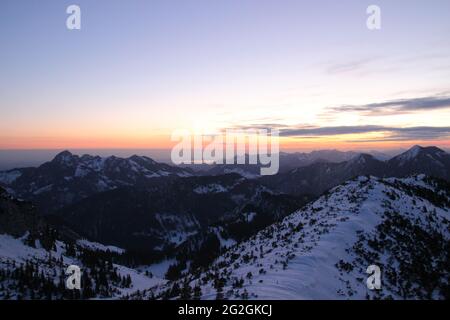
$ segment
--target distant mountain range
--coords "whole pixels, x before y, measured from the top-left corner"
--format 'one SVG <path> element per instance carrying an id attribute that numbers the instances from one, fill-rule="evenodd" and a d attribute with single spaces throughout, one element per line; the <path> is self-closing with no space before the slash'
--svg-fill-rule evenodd
<path id="1" fill-rule="evenodd" d="M 156 162 L 148 157 L 135 155 L 128 158 L 119 158 L 114 156 L 103 158 L 97 156 L 85 155 L 80 157 L 65 151 L 56 156 L 53 160 L 35 168 L 16 169 L 0 172 L 0 184 L 12 191 L 18 197 L 32 201 L 38 206 L 40 213 L 49 213 L 94 194 L 124 186 L 142 186 L 157 178 L 167 178 L 192 176 L 191 170 Z"/>
<path id="2" fill-rule="evenodd" d="M 260 213 L 252 225 L 254 229 L 263 227 L 290 213 L 293 205 L 298 205 L 356 176 L 369 175 L 380 177 L 404 177 L 420 173 L 450 181 L 450 155 L 436 147 L 415 147 L 387 161 L 378 160 L 372 155 L 330 150 L 313 152 L 309 154 L 281 154 L 281 162 L 286 168 L 297 164 L 296 168 L 271 176 L 259 176 L 259 166 L 243 165 L 230 165 L 214 166 L 205 173 L 196 173 L 192 170 L 155 162 L 151 158 L 135 156 L 124 158 L 111 157 L 103 158 L 86 155 L 80 157 L 67 151 L 59 154 L 51 161 L 36 168 L 16 169 L 0 173 L 0 183 L 16 197 L 34 202 L 40 214 L 50 215 L 61 224 L 67 224 L 82 234 L 97 241 L 135 249 L 145 247 L 150 250 L 169 251 L 192 236 L 200 234 L 210 226 L 228 221 L 237 221 L 252 210 Z M 268 196 L 276 205 L 267 210 Z M 238 232 L 228 236 L 235 239 L 243 237 Z M 222 233 L 229 233 L 228 227 L 222 226 Z M 284 205 L 276 199 L 284 199 Z M 264 202 L 266 209 L 260 207 Z"/>
<path id="3" fill-rule="evenodd" d="M 280 153 L 280 168 L 279 173 L 276 177 L 282 174 L 290 175 L 296 172 L 296 169 L 307 171 L 310 169 L 317 170 L 317 166 L 323 166 L 325 170 L 340 170 L 333 164 L 338 164 L 350 161 L 355 158 L 364 158 L 373 165 L 378 167 L 385 166 L 381 170 L 388 176 L 396 172 L 396 161 L 393 159 L 398 159 L 404 156 L 413 155 L 417 152 L 419 157 L 416 161 L 417 166 L 405 164 L 401 171 L 403 175 L 406 175 L 417 172 L 429 173 L 439 177 L 448 176 L 448 153 L 436 147 L 424 147 L 416 146 L 394 157 L 378 151 L 372 151 L 365 153 L 350 151 L 344 152 L 336 150 L 321 150 L 308 153 Z M 198 174 L 211 175 L 221 175 L 229 173 L 237 173 L 247 178 L 252 179 L 260 178 L 260 165 L 248 165 L 225 164 L 221 165 L 192 165 L 187 167 L 194 169 Z M 366 164 L 368 174 L 373 168 L 368 168 L 370 164 Z M 439 169 L 433 168 L 434 164 L 444 168 Z M 263 177 L 269 180 L 274 177 Z M 339 178 L 339 182 L 346 181 Z M 363 169 L 364 165 L 359 167 Z M 346 176 L 347 179 L 352 176 Z M 430 159 L 423 158 L 427 157 Z"/>
<path id="4" fill-rule="evenodd" d="M 358 154 L 347 161 L 338 163 L 326 162 L 317 162 L 310 165 L 301 167 L 273 176 L 266 176 L 261 178 L 262 183 L 269 187 L 280 192 L 291 194 L 308 194 L 319 195 L 325 191 L 343 182 L 356 176 L 365 175 L 371 175 L 381 177 L 404 177 L 415 174 L 424 174 L 447 180 L 450 180 L 450 154 L 436 147 L 425 147 L 416 146 L 403 153 L 387 161 L 378 160 L 374 156 L 366 154 Z"/>
<path id="5" fill-rule="evenodd" d="M 98 277 L 94 269 L 100 265 L 107 274 L 106 279 L 98 280 L 103 284 L 87 290 L 82 297 L 143 298 L 172 298 L 178 296 L 177 288 L 188 285 L 201 291 L 202 298 L 287 298 L 364 298 L 361 283 L 350 279 L 361 277 L 364 258 L 372 257 L 393 275 L 384 294 L 368 298 L 404 298 L 449 297 L 442 279 L 436 276 L 436 265 L 430 265 L 413 255 L 430 256 L 441 264 L 448 263 L 448 256 L 441 255 L 433 249 L 449 252 L 448 217 L 450 202 L 450 155 L 439 148 L 414 146 L 404 153 L 385 161 L 368 154 L 334 151 L 319 151 L 308 154 L 280 154 L 281 171 L 275 176 L 259 176 L 259 167 L 247 165 L 224 165 L 210 166 L 201 171 L 159 163 L 147 157 L 133 156 L 129 158 L 78 156 L 66 151 L 59 154 L 52 160 L 36 168 L 22 168 L 0 172 L 0 267 L 21 274 L 13 262 L 42 265 L 30 279 L 13 279 L 0 272 L 0 283 L 14 280 L 15 287 L 2 298 L 41 296 L 68 297 L 63 288 L 53 287 L 50 293 L 43 293 L 41 289 L 23 291 L 42 271 L 48 274 L 47 286 L 63 276 L 63 266 L 75 261 Z M 427 269 L 409 277 L 404 274 L 407 261 L 415 260 Z M 327 275 L 325 280 L 309 286 L 307 281 L 320 277 L 314 273 L 316 269 Z M 293 286 L 304 289 L 292 289 L 286 282 L 291 277 L 299 280 Z M 431 285 L 424 291 L 415 287 L 428 281 Z M 165 270 L 156 277 L 147 276 L 159 268 Z M 395 237 L 386 242 L 386 227 Z M 418 241 L 417 246 L 401 247 L 400 243 L 413 243 Z M 395 291 L 400 286 L 405 292 Z M 129 273 L 132 280 L 124 279 Z M 159 263 L 165 267 L 155 267 Z"/>
<path id="6" fill-rule="evenodd" d="M 361 153 L 350 151 L 344 152 L 336 150 L 319 150 L 317 151 L 313 151 L 309 153 L 298 153 L 300 152 L 291 153 L 281 152 L 279 155 L 280 167 L 279 172 L 284 173 L 296 168 L 308 166 L 317 162 L 321 162 L 338 163 L 348 161 Z M 260 165 L 253 165 L 245 164 L 247 165 L 224 164 L 222 165 L 197 165 L 187 166 L 193 169 L 196 169 L 206 175 L 221 175 L 231 173 L 237 173 L 248 178 L 260 178 Z M 246 155 L 246 163 L 248 163 L 248 155 Z"/>
<path id="7" fill-rule="evenodd" d="M 37 205 L 39 212 L 47 214 L 95 194 L 121 187 L 131 186 L 136 187 L 158 186 L 174 179 L 198 175 L 207 176 L 219 176 L 232 173 L 236 173 L 247 179 L 260 179 L 263 184 L 274 191 L 296 195 L 301 194 L 319 195 L 326 190 L 355 176 L 364 175 L 403 177 L 412 174 L 421 173 L 450 180 L 450 155 L 439 148 L 415 146 L 409 150 L 387 161 L 380 160 L 372 155 L 332 150 L 315 151 L 308 153 L 280 153 L 280 173 L 273 176 L 260 176 L 260 165 L 215 165 L 203 168 L 200 172 L 184 167 L 179 167 L 157 162 L 145 156 L 134 156 L 127 158 L 110 157 L 104 158 L 88 155 L 78 156 L 65 151 L 57 155 L 53 160 L 35 168 L 16 169 L 0 172 L 0 185 L 6 188 L 17 197 L 32 201 Z"/>

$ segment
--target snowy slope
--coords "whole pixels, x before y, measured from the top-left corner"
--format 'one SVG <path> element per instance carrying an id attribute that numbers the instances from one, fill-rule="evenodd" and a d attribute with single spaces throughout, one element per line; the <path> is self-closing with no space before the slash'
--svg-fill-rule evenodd
<path id="1" fill-rule="evenodd" d="M 360 177 L 335 188 L 304 208 L 287 217 L 280 223 L 270 226 L 247 241 L 233 247 L 198 276 L 189 275 L 175 284 L 153 290 L 163 298 L 169 298 L 178 291 L 173 287 L 200 287 L 203 299 L 227 298 L 274 299 L 361 299 L 374 298 L 419 299 L 444 298 L 449 289 L 449 280 L 450 230 L 449 226 L 450 190 L 446 182 L 433 180 L 422 175 L 410 178 L 400 179 L 391 178 L 383 180 L 375 177 Z M 382 287 L 380 291 L 369 291 L 366 285 L 366 268 L 374 263 L 382 269 Z"/>
<path id="2" fill-rule="evenodd" d="M 38 299 L 47 298 L 44 286 L 45 280 L 51 282 L 54 286 L 49 292 L 52 299 L 60 299 L 65 297 L 64 287 L 66 276 L 65 271 L 69 265 L 77 265 L 90 280 L 93 287 L 97 287 L 97 291 L 91 293 L 91 297 L 80 297 L 85 299 L 89 298 L 118 299 L 128 294 L 167 282 L 159 277 L 150 276 L 143 272 L 117 264 L 111 264 L 111 268 L 104 267 L 107 270 L 97 269 L 101 265 L 108 265 L 108 256 L 103 256 L 98 252 L 104 252 L 121 254 L 125 250 L 114 247 L 108 247 L 86 240 L 80 240 L 78 245 L 74 247 L 73 253 L 70 253 L 67 244 L 57 240 L 53 249 L 49 250 L 44 249 L 37 239 L 34 247 L 26 244 L 27 235 L 21 238 L 17 238 L 4 234 L 0 234 L 0 299 Z M 19 268 L 30 266 L 38 269 L 32 272 L 37 287 L 33 290 L 26 285 L 31 280 L 31 273 L 26 279 L 18 277 Z M 107 285 L 95 283 L 94 268 L 100 273 L 104 273 L 104 278 Z M 95 266 L 86 263 L 86 254 L 97 256 Z M 130 285 L 122 285 L 121 279 L 130 276 Z M 82 282 L 83 294 L 86 283 Z"/>

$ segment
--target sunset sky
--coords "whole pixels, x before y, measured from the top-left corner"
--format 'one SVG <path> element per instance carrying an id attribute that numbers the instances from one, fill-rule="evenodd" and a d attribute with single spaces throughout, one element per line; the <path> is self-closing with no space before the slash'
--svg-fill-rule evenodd
<path id="1" fill-rule="evenodd" d="M 406 147 L 416 144 L 450 147 L 450 0 L 420 1 L 374 1 L 226 0 L 79 0 L 75 2 L 58 0 L 1 0 L 0 8 L 0 149 L 141 148 L 171 148 L 170 135 L 176 129 L 200 129 L 215 130 L 234 127 L 264 127 L 280 129 L 283 150 L 334 149 L 384 149 Z M 371 3 L 381 7 L 382 30 L 371 31 L 366 28 L 366 9 Z M 66 25 L 66 7 L 74 3 L 81 7 L 81 30 L 67 30 Z"/>

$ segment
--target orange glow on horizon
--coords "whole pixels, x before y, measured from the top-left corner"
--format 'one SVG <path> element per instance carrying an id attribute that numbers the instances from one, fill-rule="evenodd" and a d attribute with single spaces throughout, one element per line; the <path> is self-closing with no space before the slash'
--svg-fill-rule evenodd
<path id="1" fill-rule="evenodd" d="M 0 137 L 0 149 L 4 150 L 37 149 L 145 149 L 170 149 L 179 142 L 171 140 L 170 134 L 161 134 L 145 137 L 121 136 L 95 137 L 91 138 L 85 137 L 28 137 L 14 138 Z M 371 150 L 383 150 L 403 148 L 408 148 L 416 144 L 426 146 L 434 145 L 439 147 L 450 148 L 450 141 L 446 140 L 421 140 L 399 141 L 390 141 L 358 142 L 358 139 L 364 140 L 364 137 L 359 136 L 355 141 L 349 141 L 348 136 L 335 136 L 331 137 L 306 138 L 284 137 L 280 137 L 280 150 L 285 152 L 308 151 L 323 149 L 354 150 L 362 149 Z"/>
<path id="2" fill-rule="evenodd" d="M 0 149 L 83 149 L 138 149 L 142 148 L 149 149 L 162 149 L 169 148 L 171 145 L 170 136 L 162 135 L 148 137 L 104 137 L 82 138 L 60 137 L 17 138 L 11 139 L 0 138 Z"/>

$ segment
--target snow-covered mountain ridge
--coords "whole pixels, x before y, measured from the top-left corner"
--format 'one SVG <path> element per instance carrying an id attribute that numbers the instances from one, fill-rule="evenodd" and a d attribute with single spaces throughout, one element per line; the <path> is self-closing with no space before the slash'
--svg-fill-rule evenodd
<path id="1" fill-rule="evenodd" d="M 186 292 L 200 292 L 203 299 L 235 299 L 239 298 L 262 299 L 428 299 L 432 298 L 439 299 L 449 298 L 450 278 L 449 260 L 450 250 L 450 188 L 447 182 L 419 175 L 403 179 L 391 178 L 360 177 L 334 188 L 314 202 L 258 233 L 247 241 L 234 246 L 205 270 L 191 272 L 179 281 L 165 286 L 153 288 L 150 293 L 161 298 L 186 297 Z M 368 290 L 366 284 L 368 265 L 378 265 L 382 272 L 382 286 L 380 291 Z"/>
<path id="2" fill-rule="evenodd" d="M 39 211 L 45 214 L 85 198 L 91 195 L 125 186 L 141 186 L 149 184 L 156 179 L 193 176 L 189 169 L 176 167 L 163 163 L 159 163 L 147 157 L 134 155 L 128 158 L 121 158 L 113 156 L 104 158 L 97 156 L 86 155 L 80 156 L 65 151 L 60 153 L 51 161 L 47 162 L 36 168 L 23 168 L 0 172 L 0 186 L 6 188 L 16 196 L 32 201 L 37 206 Z"/>

